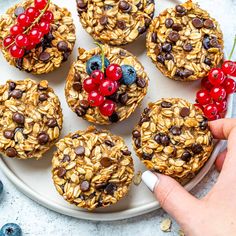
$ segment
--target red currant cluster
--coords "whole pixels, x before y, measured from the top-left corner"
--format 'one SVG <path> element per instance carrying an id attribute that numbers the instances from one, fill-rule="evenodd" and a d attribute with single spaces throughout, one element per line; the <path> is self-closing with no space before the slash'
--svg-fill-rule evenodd
<path id="1" fill-rule="evenodd" d="M 40 43 L 44 35 L 48 34 L 50 30 L 50 24 L 54 19 L 53 13 L 47 10 L 50 0 L 34 0 L 34 6 L 26 9 L 25 12 L 18 15 L 17 20 L 17 24 L 13 25 L 10 29 L 10 34 L 3 40 L 3 44 L 4 48 L 8 49 L 12 57 L 17 58 L 21 58 L 25 55 L 25 50 L 31 50 L 36 47 L 36 45 Z"/>
<path id="2" fill-rule="evenodd" d="M 236 77 L 236 62 L 234 62 L 229 60 L 224 62 L 221 68 L 213 68 L 209 73 L 208 77 L 201 80 L 202 89 L 199 90 L 196 95 L 196 102 L 198 102 L 194 105 L 203 110 L 204 114 L 209 120 L 213 120 L 224 117 L 225 113 L 227 109 L 227 96 L 232 93 L 236 92 L 236 84 L 234 80 L 228 76 Z"/>
<path id="3" fill-rule="evenodd" d="M 122 77 L 122 68 L 117 64 L 111 64 L 105 69 L 105 73 L 99 70 L 94 70 L 90 76 L 90 77 L 84 80 L 83 85 L 84 90 L 88 93 L 88 99 L 90 106 L 97 107 L 99 107 L 100 113 L 104 116 L 111 116 L 114 112 L 116 108 L 116 104 L 113 101 L 106 98 L 107 97 L 112 95 L 118 90 L 119 86 L 119 82 L 118 82 Z M 106 79 L 105 77 L 106 74 Z"/>

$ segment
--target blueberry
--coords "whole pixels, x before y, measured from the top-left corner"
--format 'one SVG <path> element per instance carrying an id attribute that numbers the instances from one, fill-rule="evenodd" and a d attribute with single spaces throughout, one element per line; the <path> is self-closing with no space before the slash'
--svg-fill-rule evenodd
<path id="1" fill-rule="evenodd" d="M 3 184 L 1 180 L 0 181 L 0 196 L 3 192 Z"/>
<path id="2" fill-rule="evenodd" d="M 100 55 L 96 55 L 92 57 L 87 61 L 86 66 L 86 70 L 89 75 L 93 72 L 91 71 L 97 70 L 101 70 L 102 68 L 102 62 L 101 57 Z M 110 63 L 108 59 L 106 57 L 105 59 L 105 67 L 108 67 Z"/>
<path id="3" fill-rule="evenodd" d="M 136 80 L 136 71 L 132 66 L 128 65 L 123 65 L 121 66 L 122 70 L 122 75 L 123 73 L 122 77 L 121 82 L 126 85 L 130 85 L 134 83 Z"/>
<path id="4" fill-rule="evenodd" d="M 14 223 L 9 223 L 5 224 L 1 229 L 0 232 L 0 236 L 20 236 L 22 235 L 22 231 L 19 225 L 18 225 Z"/>

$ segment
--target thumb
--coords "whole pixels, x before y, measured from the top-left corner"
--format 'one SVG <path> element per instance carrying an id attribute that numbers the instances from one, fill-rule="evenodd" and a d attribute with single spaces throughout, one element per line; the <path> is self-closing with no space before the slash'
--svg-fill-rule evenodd
<path id="1" fill-rule="evenodd" d="M 194 197 L 189 193 L 176 181 L 172 178 L 164 175 L 153 173 L 150 171 L 145 171 L 142 176 L 143 181 L 152 192 L 154 193 L 162 208 L 166 211 L 173 217 L 177 220 L 180 225 L 184 225 L 188 222 L 194 217 L 194 213 L 197 212 L 197 209 L 200 205 L 200 201 Z"/>

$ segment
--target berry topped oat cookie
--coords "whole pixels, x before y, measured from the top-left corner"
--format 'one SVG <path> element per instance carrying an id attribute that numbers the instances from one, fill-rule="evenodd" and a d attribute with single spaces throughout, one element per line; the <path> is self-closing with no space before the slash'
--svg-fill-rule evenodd
<path id="1" fill-rule="evenodd" d="M 124 120 L 130 116 L 141 102 L 146 94 L 148 85 L 148 78 L 141 63 L 129 52 L 120 48 L 113 48 L 106 45 L 103 46 L 99 45 L 99 47 L 89 51 L 85 51 L 84 49 L 79 49 L 79 53 L 78 60 L 72 66 L 67 78 L 65 91 L 67 102 L 73 111 L 79 116 L 91 122 L 99 124 L 109 124 Z"/>
<path id="2" fill-rule="evenodd" d="M 86 30 L 94 39 L 110 45 L 121 45 L 126 44 L 132 42 L 142 34 L 146 31 L 149 26 L 154 14 L 155 6 L 154 0 L 112 0 L 108 1 L 98 0 L 77 0 L 77 5 L 78 11 L 82 25 Z"/>
<path id="3" fill-rule="evenodd" d="M 209 158 L 213 149 L 213 138 L 207 124 L 207 120 L 204 116 L 201 110 L 183 99 L 173 98 L 166 98 L 158 101 L 154 103 L 150 103 L 148 107 L 143 112 L 139 123 L 135 128 L 132 134 L 133 136 L 133 145 L 136 152 L 141 161 L 147 166 L 147 168 L 170 176 L 181 182 L 185 181 L 191 178 L 196 174 Z"/>
<path id="4" fill-rule="evenodd" d="M 4 56 L 9 63 L 19 69 L 35 74 L 42 74 L 50 72 L 61 66 L 62 63 L 67 60 L 73 49 L 76 37 L 75 34 L 75 28 L 71 14 L 67 9 L 59 7 L 48 0 L 26 0 L 8 9 L 6 13 L 0 17 L 0 47 Z"/>
<path id="5" fill-rule="evenodd" d="M 147 45 L 148 55 L 153 61 L 159 70 L 166 76 L 172 79 L 182 81 L 190 81 L 199 79 L 205 77 L 211 69 L 219 64 L 223 58 L 223 36 L 218 23 L 215 19 L 211 18 L 207 11 L 203 10 L 196 4 L 191 1 L 187 1 L 187 2 L 172 9 L 167 9 L 152 21 L 147 36 Z"/>

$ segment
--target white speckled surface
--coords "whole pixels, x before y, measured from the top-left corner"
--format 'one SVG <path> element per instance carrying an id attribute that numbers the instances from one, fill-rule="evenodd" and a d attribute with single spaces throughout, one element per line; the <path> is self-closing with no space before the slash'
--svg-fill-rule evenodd
<path id="1" fill-rule="evenodd" d="M 16 222 L 22 227 L 24 235 L 36 236 L 41 235 L 47 236 L 54 235 L 60 236 L 65 235 L 80 235 L 87 236 L 91 235 L 102 236 L 110 236 L 111 234 L 114 236 L 129 236 L 138 235 L 142 236 L 157 235 L 161 236 L 178 235 L 179 228 L 174 221 L 171 233 L 164 233 L 160 231 L 159 224 L 163 218 L 167 217 L 163 210 L 158 210 L 142 216 L 127 220 L 104 223 L 98 223 L 75 219 L 55 213 L 41 206 L 29 199 L 17 190 L 5 177 L 0 170 L 0 178 L 4 184 L 4 193 L 3 197 L 0 201 L 0 226 L 8 222 Z M 236 32 L 236 0 L 198 0 L 199 4 L 210 12 L 221 24 L 222 29 L 224 33 L 226 50 L 228 53 L 232 45 L 233 38 Z M 200 197 L 207 193 L 216 180 L 217 178 L 217 174 L 213 168 L 208 175 L 204 179 L 192 192 L 196 196 Z M 0 0 L 0 13 L 4 12 L 10 3 L 18 2 L 15 0 Z M 61 0 L 64 1 L 66 6 L 66 0 Z"/>

